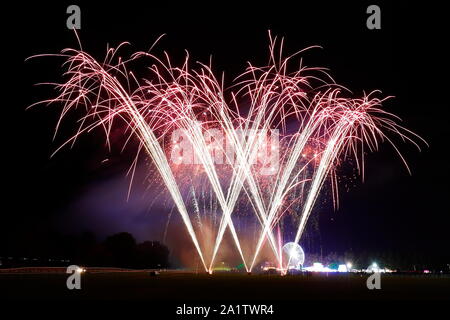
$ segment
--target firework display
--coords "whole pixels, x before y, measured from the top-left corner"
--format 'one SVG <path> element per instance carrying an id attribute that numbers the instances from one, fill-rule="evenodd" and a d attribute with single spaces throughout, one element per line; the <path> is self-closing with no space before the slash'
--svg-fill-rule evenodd
<path id="1" fill-rule="evenodd" d="M 325 182 L 329 180 L 335 204 L 338 198 L 336 168 L 343 162 L 351 158 L 359 173 L 364 174 L 364 156 L 367 151 L 376 151 L 383 140 L 390 144 L 408 167 L 394 142 L 396 138 L 416 144 L 421 138 L 399 124 L 398 117 L 382 109 L 382 103 L 390 97 L 381 97 L 379 90 L 355 98 L 346 88 L 334 82 L 325 69 L 305 66 L 301 57 L 305 49 L 285 58 L 282 53 L 283 41 L 270 36 L 269 62 L 266 66 L 258 67 L 251 64 L 229 86 L 225 86 L 225 79 L 216 77 L 211 64 L 197 64 L 192 68 L 188 54 L 181 66 L 174 66 L 167 53 L 162 58 L 150 52 L 138 52 L 125 59 L 119 55 L 122 45 L 109 49 L 103 61 L 97 60 L 82 50 L 65 49 L 59 56 L 64 58 L 64 83 L 53 84 L 58 91 L 57 97 L 36 103 L 54 104 L 62 107 L 56 131 L 70 113 L 78 116 L 78 131 L 59 148 L 74 143 L 80 135 L 89 133 L 97 128 L 104 129 L 109 144 L 113 126 L 120 122 L 127 140 L 135 139 L 139 145 L 131 170 L 133 172 L 139 157 L 144 154 L 151 162 L 182 220 L 205 270 L 212 272 L 227 229 L 248 273 L 254 269 L 264 244 L 268 245 L 280 268 L 287 269 L 293 262 L 283 258 L 283 242 L 291 241 L 292 248 L 297 248 L 308 220 Z M 130 65 L 138 60 L 147 64 L 148 68 L 144 79 L 130 71 Z M 283 233 L 286 217 L 295 223 L 295 236 L 291 240 Z M 201 243 L 199 236 L 207 226 L 213 226 L 212 244 Z M 244 233 L 252 233 L 250 248 L 243 249 L 242 238 Z"/>

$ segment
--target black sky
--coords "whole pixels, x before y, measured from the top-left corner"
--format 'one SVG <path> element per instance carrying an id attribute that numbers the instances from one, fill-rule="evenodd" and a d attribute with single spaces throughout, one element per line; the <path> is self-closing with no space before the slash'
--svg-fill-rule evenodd
<path id="1" fill-rule="evenodd" d="M 59 52 L 62 48 L 78 46 L 73 33 L 65 28 L 66 8 L 69 4 L 79 3 L 82 11 L 82 29 L 79 33 L 84 49 L 97 57 L 103 57 L 107 43 L 114 45 L 128 40 L 136 50 L 146 50 L 160 34 L 168 34 L 158 45 L 172 54 L 175 60 L 183 57 L 186 48 L 196 60 L 207 61 L 212 53 L 216 71 L 225 70 L 229 81 L 243 69 L 248 59 L 260 66 L 267 61 L 267 30 L 286 39 L 286 53 L 312 45 L 319 45 L 324 48 L 308 54 L 304 58 L 307 65 L 329 67 L 335 80 L 358 93 L 380 88 L 384 94 L 397 97 L 385 103 L 386 108 L 402 118 L 406 126 L 427 140 L 431 146 L 419 153 L 410 145 L 400 146 L 414 174 L 410 177 L 395 152 L 385 144 L 377 154 L 367 156 L 365 183 L 358 182 L 347 192 L 341 187 L 341 206 L 335 213 L 329 205 L 320 211 L 322 242 L 327 251 L 344 250 L 350 247 L 359 250 L 394 250 L 407 254 L 416 251 L 441 259 L 448 258 L 450 217 L 448 206 L 449 191 L 448 146 L 449 131 L 448 74 L 448 25 L 443 8 L 427 3 L 427 7 L 401 2 L 396 5 L 378 2 L 382 11 L 382 30 L 369 30 L 365 27 L 367 2 L 362 1 L 344 4 L 304 1 L 244 4 L 227 2 L 203 4 L 192 2 L 180 4 L 144 1 L 140 4 L 129 1 L 114 4 L 108 1 L 94 5 L 88 2 L 61 1 L 56 4 L 42 2 L 24 5 L 14 5 L 3 14 L 2 28 L 3 124 L 2 167 L 5 173 L 0 228 L 2 246 L 32 238 L 38 231 L 56 228 L 70 233 L 71 223 L 61 227 L 61 218 L 85 199 L 87 194 L 114 179 L 123 177 L 128 164 L 98 147 L 105 140 L 99 134 L 84 138 L 71 150 L 65 149 L 53 158 L 48 158 L 58 144 L 52 140 L 57 111 L 42 107 L 25 111 L 26 106 L 49 96 L 50 92 L 32 84 L 60 79 L 60 59 L 41 59 L 24 63 L 25 58 L 34 54 Z M 144 218 L 137 213 L 137 222 L 125 225 L 129 232 L 145 239 L 145 232 L 135 226 Z M 92 224 L 92 231 L 103 235 L 105 226 L 101 222 Z M 90 213 L 83 212 L 79 222 L 71 220 L 74 230 L 87 223 L 81 220 Z M 112 195 L 100 188 L 100 195 L 117 198 L 117 192 Z M 126 193 L 127 179 L 116 184 Z M 107 157 L 113 160 L 109 165 L 101 165 L 101 161 Z M 156 231 L 147 238 L 159 237 Z"/>

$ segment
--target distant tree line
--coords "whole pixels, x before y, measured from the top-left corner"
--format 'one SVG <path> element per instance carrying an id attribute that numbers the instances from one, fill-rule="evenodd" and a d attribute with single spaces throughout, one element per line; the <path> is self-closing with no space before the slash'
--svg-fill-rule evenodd
<path id="1" fill-rule="evenodd" d="M 130 233 L 124 232 L 114 234 L 106 238 L 104 241 L 98 242 L 93 234 L 88 232 L 77 235 L 62 235 L 58 233 L 48 233 L 32 242 L 25 242 L 24 245 L 9 248 L 3 252 L 0 252 L 1 267 L 40 266 L 66 266 L 70 263 L 85 266 L 131 268 L 137 269 L 154 268 L 165 268 L 169 267 L 169 249 L 163 244 L 157 241 L 145 241 L 141 243 L 137 243 L 135 239 Z"/>

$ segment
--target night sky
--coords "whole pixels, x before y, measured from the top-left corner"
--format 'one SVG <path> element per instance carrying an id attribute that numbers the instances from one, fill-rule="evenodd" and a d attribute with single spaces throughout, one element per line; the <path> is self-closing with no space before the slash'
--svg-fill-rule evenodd
<path id="1" fill-rule="evenodd" d="M 401 2 L 396 5 L 379 3 L 382 13 L 382 30 L 368 30 L 365 24 L 367 3 L 326 4 L 319 1 L 294 1 L 295 5 L 278 1 L 268 5 L 260 1 L 250 6 L 225 2 L 203 5 L 191 2 L 180 5 L 145 1 L 141 4 L 126 1 L 116 5 L 109 1 L 95 6 L 88 2 L 61 1 L 57 4 L 16 5 L 3 14 L 2 48 L 3 100 L 2 134 L 3 202 L 0 224 L 0 253 L 30 241 L 49 230 L 65 233 L 78 232 L 88 228 L 100 237 L 119 231 L 128 231 L 140 240 L 161 238 L 165 212 L 153 213 L 145 196 L 145 186 L 138 183 L 134 188 L 131 200 L 126 202 L 128 183 L 125 173 L 132 155 L 127 153 L 121 157 L 116 149 L 110 153 L 104 147 L 104 136 L 97 134 L 83 137 L 72 150 L 65 149 L 50 159 L 50 155 L 75 128 L 68 122 L 56 140 L 51 142 L 58 113 L 55 107 L 40 107 L 24 111 L 29 104 L 51 96 L 52 92 L 47 88 L 33 86 L 37 82 L 60 81 L 60 59 L 46 58 L 24 62 L 25 58 L 39 53 L 58 53 L 62 48 L 78 46 L 73 33 L 66 29 L 66 9 L 69 4 L 80 4 L 82 15 L 82 28 L 79 33 L 84 49 L 97 58 L 103 57 L 107 44 L 116 45 L 123 41 L 130 41 L 134 50 L 147 50 L 161 34 L 167 33 L 158 46 L 171 53 L 175 61 L 182 59 L 186 48 L 194 59 L 207 62 L 212 53 L 214 70 L 226 72 L 226 79 L 230 80 L 244 69 L 248 59 L 258 66 L 267 62 L 268 31 L 285 37 L 285 52 L 292 52 L 311 45 L 319 45 L 324 48 L 305 54 L 306 65 L 328 67 L 335 80 L 359 94 L 377 89 L 396 97 L 385 103 L 385 108 L 401 117 L 407 127 L 426 139 L 430 146 L 419 153 L 412 145 L 401 144 L 400 148 L 412 170 L 411 177 L 393 149 L 385 144 L 378 153 L 367 155 L 365 183 L 358 180 L 347 190 L 341 185 L 339 210 L 334 211 L 331 205 L 323 204 L 319 208 L 322 245 L 325 251 L 344 251 L 351 248 L 357 252 L 380 252 L 391 250 L 406 255 L 417 253 L 427 259 L 442 260 L 449 259 L 449 197 L 448 140 L 449 136 L 448 69 L 448 27 L 444 10 L 436 6 L 423 7 Z"/>

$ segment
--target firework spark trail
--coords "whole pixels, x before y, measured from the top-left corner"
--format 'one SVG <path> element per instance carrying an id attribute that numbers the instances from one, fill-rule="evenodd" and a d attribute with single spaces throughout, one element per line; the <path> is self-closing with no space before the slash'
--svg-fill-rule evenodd
<path id="1" fill-rule="evenodd" d="M 296 139 L 293 150 L 285 166 L 283 166 L 281 178 L 277 182 L 270 204 L 268 217 L 265 222 L 263 230 L 259 238 L 250 269 L 252 269 L 259 253 L 266 235 L 273 227 L 273 222 L 280 208 L 287 193 L 292 186 L 292 182 L 296 181 L 298 176 L 302 171 L 301 169 L 291 180 L 291 184 L 288 184 L 290 178 L 296 166 L 298 160 L 306 144 L 309 140 L 317 127 L 320 123 L 316 119 L 314 113 L 305 128 Z"/>
<path id="2" fill-rule="evenodd" d="M 398 150 L 392 142 L 382 131 L 383 127 L 399 135 L 402 139 L 411 141 L 420 149 L 418 145 L 400 130 L 405 130 L 408 134 L 412 133 L 385 116 L 391 115 L 376 107 L 381 104 L 382 100 L 376 98 L 370 99 L 370 95 L 363 99 L 350 99 L 338 98 L 339 90 L 335 89 L 320 98 L 318 105 L 322 106 L 323 101 L 326 107 L 319 111 L 314 110 L 311 120 L 302 130 L 299 138 L 294 145 L 291 156 L 284 167 L 283 175 L 276 187 L 276 192 L 271 204 L 268 222 L 260 236 L 251 267 L 252 269 L 266 234 L 273 227 L 271 224 L 279 208 L 281 202 L 291 189 L 295 187 L 295 182 L 301 171 L 296 174 L 288 184 L 288 179 L 292 174 L 299 157 L 307 142 L 313 134 L 309 129 L 314 131 L 318 128 L 325 129 L 328 141 L 327 145 L 321 156 L 320 164 L 313 174 L 311 186 L 307 194 L 307 198 L 302 210 L 300 222 L 294 243 L 298 243 L 319 192 L 327 176 L 333 168 L 333 164 L 337 159 L 342 151 L 353 152 L 360 168 L 357 151 L 357 143 L 361 144 L 361 151 L 366 143 L 372 151 L 378 148 L 378 138 L 388 140 L 398 153 Z M 308 133 L 306 140 L 301 136 Z M 399 153 L 408 170 L 407 164 Z M 377 112 L 383 116 L 375 116 Z M 336 124 L 329 124 L 330 120 Z M 363 152 L 360 160 L 363 161 Z"/>
<path id="3" fill-rule="evenodd" d="M 353 153 L 358 165 L 358 169 L 362 170 L 359 163 L 364 161 L 364 145 L 367 145 L 371 151 L 378 150 L 379 140 L 387 140 L 397 152 L 410 174 L 409 167 L 395 145 L 382 130 L 383 128 L 393 132 L 404 140 L 407 140 L 414 144 L 420 152 L 420 146 L 409 137 L 410 134 L 427 144 L 422 138 L 401 126 L 388 117 L 396 117 L 378 108 L 385 99 L 371 98 L 375 91 L 362 99 L 345 99 L 336 97 L 333 101 L 336 105 L 334 114 L 336 124 L 334 129 L 330 130 L 331 134 L 327 143 L 325 150 L 323 151 L 319 165 L 313 176 L 312 181 L 300 218 L 301 218 L 296 234 L 294 242 L 299 242 L 320 190 L 327 176 L 333 169 L 333 165 L 342 153 Z M 361 155 L 358 155 L 358 147 L 360 145 Z M 377 117 L 376 112 L 382 115 Z"/>
<path id="4" fill-rule="evenodd" d="M 196 215 L 197 221 L 197 223 L 201 229 L 202 226 L 202 223 L 200 215 L 200 210 L 197 198 L 195 191 L 195 188 L 191 184 L 192 204 L 194 208 L 194 211 Z"/>
<path id="5" fill-rule="evenodd" d="M 227 201 L 229 205 L 229 209 L 223 213 L 213 252 L 213 256 L 211 262 L 211 267 L 220 246 L 225 230 L 228 225 L 231 229 L 233 223 L 231 219 L 232 210 L 237 202 L 240 192 L 244 185 L 242 181 L 248 181 L 250 186 L 250 192 L 253 198 L 250 198 L 253 207 L 262 219 L 265 220 L 263 202 L 259 193 L 250 168 L 251 160 L 247 162 L 243 154 L 242 147 L 238 140 L 234 140 L 237 153 L 237 161 L 240 165 L 234 173 L 232 182 L 228 191 Z M 272 232 L 270 233 L 269 238 L 273 249 L 276 255 L 275 243 Z M 261 219 L 258 219 L 262 224 Z M 225 219 L 226 223 L 223 223 Z M 252 269 L 248 269 L 249 272 Z M 255 152 L 252 153 L 254 156 Z M 251 159 L 255 156 L 251 157 Z"/>
<path id="6" fill-rule="evenodd" d="M 210 266 L 211 268 L 221 243 L 225 229 L 228 225 L 233 234 L 234 225 L 231 219 L 231 215 L 235 206 L 242 188 L 245 185 L 241 182 L 247 180 L 250 182 L 250 187 L 256 203 L 257 211 L 264 212 L 263 203 L 259 193 L 256 188 L 251 172 L 250 163 L 252 163 L 256 154 L 258 144 L 253 143 L 255 135 L 250 134 L 257 131 L 253 129 L 245 130 L 241 138 L 238 137 L 236 129 L 233 124 L 232 115 L 229 114 L 230 109 L 227 104 L 223 99 L 223 93 L 210 68 L 205 65 L 206 73 L 197 74 L 198 78 L 202 80 L 200 84 L 201 92 L 208 92 L 206 99 L 212 113 L 216 116 L 222 127 L 229 142 L 231 142 L 233 149 L 236 153 L 236 158 L 237 167 L 232 165 L 233 172 L 231 182 L 228 188 L 226 201 L 229 208 L 224 207 L 219 229 L 216 239 Z M 275 242 L 271 233 L 271 243 L 274 247 Z M 233 160 L 227 159 L 229 164 L 234 164 Z M 246 141 L 243 140 L 250 135 L 250 138 Z M 241 253 L 245 266 L 246 263 Z M 255 204 L 251 203 L 254 209 Z M 247 271 L 249 270 L 246 265 Z"/>
<path id="7" fill-rule="evenodd" d="M 178 91 L 183 93 L 181 101 L 176 95 L 175 102 L 161 94 L 157 94 L 162 100 L 173 108 L 181 108 L 175 113 L 184 115 L 177 120 L 189 134 L 187 136 L 201 161 L 217 195 L 223 212 L 210 266 L 211 270 L 226 227 L 229 226 L 244 263 L 247 268 L 233 224 L 231 215 L 243 185 L 241 179 L 249 181 L 251 192 L 254 196 L 258 212 L 265 221 L 263 202 L 257 186 L 251 173 L 250 164 L 256 154 L 258 143 L 254 143 L 255 137 L 262 138 L 254 133 L 258 132 L 254 127 L 258 127 L 264 117 L 265 109 L 260 108 L 257 114 L 258 118 L 254 126 L 246 131 L 250 137 L 244 145 L 248 148 L 244 151 L 236 132 L 231 116 L 223 111 L 228 109 L 223 99 L 223 93 L 209 68 L 205 66 L 207 76 L 203 73 L 197 74 L 197 78 L 201 80 L 199 85 L 187 71 L 187 61 L 182 69 L 174 69 L 181 72 L 183 82 L 190 85 L 179 84 L 179 76 L 175 76 L 170 68 L 166 68 L 171 74 Z M 191 108 L 184 108 L 184 106 L 191 106 L 195 104 L 191 96 L 206 100 L 210 111 L 216 114 L 228 137 L 230 137 L 237 154 L 238 169 L 233 168 L 233 174 L 232 181 L 228 189 L 226 202 L 224 202 L 223 193 L 203 136 Z M 277 258 L 278 257 L 273 236 L 270 231 L 270 241 Z M 161 73 L 155 69 L 157 77 L 164 81 L 161 77 Z M 277 108 L 273 107 L 270 114 L 274 114 Z M 268 128 L 270 122 L 266 121 L 264 125 Z M 154 91 L 155 87 L 153 86 L 147 91 Z M 174 94 L 172 88 L 170 95 Z M 207 93 L 206 98 L 202 96 Z M 190 93 L 192 89 L 194 94 Z"/>
<path id="8" fill-rule="evenodd" d="M 64 84 L 58 87 L 63 91 L 57 98 L 43 101 L 47 103 L 64 102 L 64 107 L 57 125 L 57 129 L 62 119 L 70 109 L 76 108 L 78 101 L 85 99 L 86 95 L 96 90 L 96 105 L 91 104 L 92 112 L 82 119 L 80 127 L 76 135 L 61 146 L 57 151 L 66 144 L 75 140 L 81 133 L 89 131 L 98 126 L 102 126 L 109 135 L 113 119 L 118 115 L 123 119 L 129 116 L 129 126 L 139 139 L 142 145 L 155 164 L 174 201 L 202 262 L 203 266 L 207 270 L 206 264 L 182 197 L 164 152 L 152 130 L 143 118 L 135 104 L 116 77 L 111 76 L 109 72 L 94 59 L 85 53 L 75 50 L 64 50 L 69 68 L 67 73 L 71 78 Z M 99 117 L 93 124 L 83 127 L 88 116 Z M 104 100 L 105 106 L 100 101 L 102 92 L 106 94 L 108 98 Z M 124 62 L 119 62 L 119 65 L 109 68 L 117 71 Z M 85 100 L 86 108 L 90 104 L 90 100 Z M 112 58 L 114 50 L 108 52 Z M 98 83 L 94 87 L 91 82 Z M 106 112 L 106 116 L 101 116 Z M 98 110 L 103 108 L 107 110 Z"/>
<path id="9" fill-rule="evenodd" d="M 276 116 L 281 114 L 280 124 L 284 127 L 284 123 L 288 115 L 294 114 L 298 117 L 301 111 L 306 111 L 302 102 L 306 97 L 303 90 L 299 87 L 299 83 L 308 86 L 308 77 L 300 74 L 308 69 L 302 68 L 293 75 L 287 76 L 286 71 L 288 61 L 299 52 L 285 59 L 281 59 L 282 40 L 281 42 L 279 62 L 277 66 L 275 55 L 276 38 L 272 39 L 269 32 L 271 43 L 270 48 L 272 65 L 267 68 L 259 78 L 255 74 L 264 69 L 251 66 L 241 77 L 246 74 L 252 74 L 253 78 L 249 81 L 243 81 L 249 89 L 249 95 L 251 99 L 251 108 L 244 131 L 248 140 L 242 145 L 236 137 L 235 132 L 231 126 L 225 126 L 227 133 L 232 139 L 240 169 L 236 175 L 237 183 L 241 181 L 242 174 L 245 174 L 244 180 L 248 183 L 250 191 L 252 205 L 262 226 L 264 227 L 264 231 L 261 235 L 250 269 L 252 268 L 266 234 L 269 234 L 269 242 L 277 259 L 281 262 L 280 254 L 277 249 L 271 226 L 274 214 L 267 215 L 265 205 L 258 184 L 256 183 L 249 164 L 253 162 L 254 157 L 260 144 L 260 135 L 255 134 L 258 130 L 267 131 L 273 123 Z M 226 225 L 221 225 L 218 234 L 213 255 L 213 260 L 220 245 Z M 235 201 L 240 192 L 241 184 L 234 184 L 231 189 L 231 201 Z M 289 102 L 293 107 L 294 111 L 285 110 Z M 226 117 L 221 117 L 225 125 L 230 123 Z M 276 89 L 282 86 L 282 92 L 277 94 Z M 277 212 L 280 203 L 273 212 Z M 228 213 L 221 217 L 227 218 Z M 247 125 L 252 122 L 252 127 Z M 271 78 L 274 73 L 275 77 Z"/>
<path id="10" fill-rule="evenodd" d="M 234 207 L 230 209 L 224 195 L 213 160 L 210 153 L 202 130 L 203 128 L 202 124 L 197 120 L 196 115 L 193 111 L 194 106 L 198 107 L 205 94 L 209 88 L 202 90 L 196 83 L 196 79 L 192 77 L 188 70 L 188 56 L 182 68 L 170 68 L 170 60 L 166 65 L 160 60 L 158 60 L 164 71 L 170 74 L 171 83 L 167 83 L 163 75 L 155 65 L 152 69 L 153 73 L 159 81 L 156 85 L 148 81 L 146 86 L 143 90 L 154 95 L 152 99 L 145 101 L 145 108 L 157 106 L 157 108 L 162 108 L 157 112 L 166 113 L 168 108 L 176 113 L 176 118 L 170 121 L 185 130 L 185 135 L 189 140 L 194 149 L 194 153 L 200 161 L 208 177 L 212 187 L 221 207 L 226 220 L 225 226 L 228 225 L 233 237 L 246 269 L 248 269 L 239 241 L 236 231 L 230 217 L 232 211 Z M 144 55 L 154 57 L 154 56 L 144 53 L 140 53 L 136 56 Z M 211 273 L 212 262 L 209 271 Z"/>
<path id="11" fill-rule="evenodd" d="M 257 130 L 261 121 L 263 112 L 257 112 L 257 120 L 253 122 L 253 126 L 249 128 L 245 127 L 243 137 L 248 138 L 244 141 L 238 137 L 228 118 L 222 112 L 221 115 L 227 135 L 230 139 L 236 152 L 236 160 L 238 164 L 238 168 L 234 172 L 232 182 L 228 191 L 227 199 L 231 208 L 233 208 L 244 185 L 243 181 L 247 181 L 250 191 L 249 198 L 260 222 L 263 226 L 266 222 L 266 218 L 264 202 L 258 186 L 254 178 L 250 165 L 254 160 L 257 154 L 258 149 L 261 144 L 261 139 L 266 136 L 260 132 L 267 132 L 268 122 L 264 123 L 263 129 Z M 221 220 L 225 219 L 228 223 L 224 224 L 222 222 L 217 236 L 211 265 L 221 243 L 226 226 L 231 223 L 231 210 L 224 213 Z M 278 256 L 276 244 L 272 232 L 269 233 L 269 240 L 277 260 Z"/>
<path id="12" fill-rule="evenodd" d="M 266 130 L 273 124 L 276 114 L 281 116 L 279 123 L 283 127 L 288 116 L 294 114 L 298 118 L 302 118 L 302 113 L 309 113 L 308 109 L 304 107 L 305 93 L 299 85 L 309 87 L 309 76 L 304 76 L 302 73 L 308 70 L 321 70 L 317 68 L 304 68 L 300 67 L 298 71 L 292 75 L 287 75 L 286 71 L 289 60 L 302 51 L 283 59 L 281 58 L 282 42 L 279 50 L 280 56 L 277 66 L 275 55 L 276 37 L 273 41 L 270 36 L 271 42 L 270 49 L 272 66 L 265 71 L 260 78 L 256 78 L 255 73 L 262 70 L 251 66 L 247 72 L 253 74 L 253 78 L 247 86 L 254 86 L 253 92 L 250 93 L 252 110 L 256 110 L 252 130 L 261 126 Z M 259 215 L 259 219 L 263 227 L 263 231 L 260 236 L 250 269 L 252 269 L 267 233 L 276 257 L 281 264 L 280 256 L 272 234 L 273 223 L 285 196 L 289 190 L 299 183 L 294 184 L 302 170 L 297 173 L 288 186 L 287 191 L 285 188 L 303 148 L 311 137 L 316 126 L 314 115 L 309 118 L 313 122 L 309 131 L 309 123 L 297 137 L 293 153 L 287 162 L 287 167 L 279 166 L 283 176 L 279 180 L 279 170 L 267 213 L 258 187 L 249 167 L 245 172 L 250 173 L 246 175 L 252 197 L 256 202 L 256 211 Z M 250 162 L 244 157 L 239 157 L 242 168 Z M 220 229 L 216 245 L 220 244 L 220 236 L 224 232 Z M 283 91 L 276 96 L 276 91 L 280 86 Z M 286 105 L 291 105 L 293 111 L 286 110 Z M 246 149 L 247 153 L 251 153 L 251 149 Z M 238 157 L 240 149 L 237 144 Z M 271 79 L 273 72 L 275 77 Z M 246 145 L 251 146 L 252 142 Z"/>
<path id="13" fill-rule="evenodd" d="M 294 136 L 290 154 L 287 158 L 285 164 L 280 166 L 281 168 L 280 172 L 281 176 L 276 180 L 274 190 L 269 202 L 268 217 L 265 221 L 262 231 L 259 238 L 250 269 L 252 269 L 256 260 L 265 238 L 266 234 L 272 230 L 277 217 L 281 214 L 280 209 L 287 194 L 299 184 L 298 177 L 302 173 L 306 166 L 298 168 L 297 163 L 306 145 L 314 136 L 318 131 L 319 128 L 323 127 L 329 112 L 329 108 L 322 108 L 335 96 L 337 89 L 330 90 L 322 94 L 317 95 L 311 104 L 314 105 L 313 110 L 306 121 L 305 125 L 300 127 L 298 134 Z M 295 168 L 298 171 L 294 172 Z M 301 183 L 305 182 L 302 179 Z"/>
<path id="14" fill-rule="evenodd" d="M 245 268 L 248 269 L 235 229 L 233 222 L 231 220 L 231 213 L 234 207 L 230 208 L 229 204 L 226 200 L 215 169 L 215 166 L 212 160 L 209 152 L 204 152 L 208 150 L 205 143 L 203 134 L 197 125 L 196 131 L 194 127 L 194 139 L 191 139 L 191 141 L 195 147 L 197 155 L 199 156 L 212 185 L 214 191 L 218 199 L 220 205 L 222 209 L 222 216 L 225 217 L 226 223 L 222 225 L 229 225 L 232 236 L 235 242 L 244 264 Z M 212 270 L 212 266 L 213 258 L 209 268 L 210 273 Z"/>

